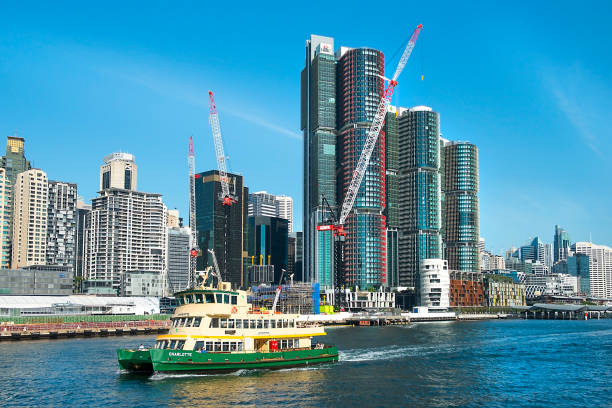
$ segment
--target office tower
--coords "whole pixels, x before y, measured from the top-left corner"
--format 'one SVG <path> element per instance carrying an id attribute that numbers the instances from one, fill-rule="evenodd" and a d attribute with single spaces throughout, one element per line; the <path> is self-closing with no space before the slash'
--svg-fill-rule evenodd
<path id="1" fill-rule="evenodd" d="M 0 269 L 8 269 L 10 266 L 11 256 L 10 247 L 11 242 L 10 240 L 11 232 L 8 227 L 12 224 L 11 216 L 12 212 L 7 204 L 10 202 L 11 188 L 10 183 L 6 175 L 6 169 L 0 167 L 0 226 L 1 224 L 0 233 Z"/>
<path id="2" fill-rule="evenodd" d="M 331 231 L 317 232 L 316 225 L 330 218 L 329 213 L 323 204 L 323 197 L 327 200 L 333 211 L 337 213 L 336 184 L 336 59 L 334 55 L 334 38 L 312 35 L 306 42 L 306 54 L 305 67 L 301 73 L 301 128 L 304 133 L 303 163 L 304 167 L 303 221 L 304 237 L 304 280 L 318 282 L 324 287 L 332 288 L 333 280 L 333 239 Z"/>
<path id="3" fill-rule="evenodd" d="M 277 217 L 279 213 L 279 204 L 275 196 L 264 191 L 257 192 L 251 193 L 250 192 L 248 202 L 248 216 L 260 216 Z"/>
<path id="4" fill-rule="evenodd" d="M 179 216 L 179 211 L 175 209 L 171 210 L 169 209 L 167 212 L 167 227 L 170 228 L 180 228 L 181 226 L 181 220 Z"/>
<path id="5" fill-rule="evenodd" d="M 137 177 L 138 173 L 134 155 L 126 153 L 112 153 L 104 158 L 104 163 L 100 168 L 100 191 L 105 189 L 112 188 L 131 190 L 137 190 Z"/>
<path id="6" fill-rule="evenodd" d="M 385 158 L 386 204 L 384 213 L 386 217 L 387 265 L 387 286 L 391 287 L 395 287 L 399 286 L 399 271 L 398 267 L 399 259 L 398 245 L 399 209 L 399 181 L 398 177 L 399 171 L 399 141 L 398 112 L 397 108 L 393 106 L 389 106 L 382 132 L 384 132 L 385 142 Z"/>
<path id="7" fill-rule="evenodd" d="M 249 245 L 248 253 L 251 258 L 250 265 L 274 265 L 274 275 L 273 282 L 278 283 L 281 277 L 283 268 L 287 272 L 288 264 L 288 221 L 284 218 L 261 216 L 253 216 L 248 218 L 249 225 L 248 229 L 250 237 L 248 241 Z"/>
<path id="8" fill-rule="evenodd" d="M 554 262 L 556 262 L 567 258 L 570 245 L 570 237 L 568 232 L 567 232 L 558 225 L 555 226 L 554 241 L 553 243 L 554 247 Z"/>
<path id="9" fill-rule="evenodd" d="M 230 192 L 237 200 L 232 206 L 224 206 L 220 198 L 222 190 L 218 170 L 212 170 L 198 174 L 195 186 L 196 200 L 196 212 L 198 244 L 202 254 L 198 257 L 197 266 L 200 271 L 206 266 L 213 265 L 212 257 L 207 249 L 213 249 L 218 262 L 222 277 L 226 281 L 231 282 L 234 287 L 246 287 L 246 279 L 245 266 L 248 256 L 248 190 L 243 184 L 243 177 L 239 175 L 228 173 Z"/>
<path id="10" fill-rule="evenodd" d="M 109 186 L 102 189 L 97 197 L 92 200 L 91 210 L 87 216 L 86 225 L 84 267 L 86 279 L 94 281 L 107 281 L 118 293 L 123 274 L 127 272 L 151 272 L 159 274 L 162 282 L 166 280 L 166 239 L 167 210 L 160 194 L 141 192 L 126 188 L 122 186 L 136 187 L 136 166 L 131 155 L 121 154 L 113 154 L 105 158 L 100 173 L 100 186 Z M 123 160 L 129 156 L 131 160 Z M 112 187 L 117 184 L 122 187 Z"/>
<path id="11" fill-rule="evenodd" d="M 541 254 L 541 258 L 539 260 L 550 268 L 553 264 L 553 248 L 552 244 L 545 243 L 540 247 L 539 248 L 539 254 Z"/>
<path id="12" fill-rule="evenodd" d="M 571 246 L 572 252 L 577 255 L 582 254 L 589 256 L 589 267 L 590 293 L 592 297 L 607 298 L 612 297 L 612 248 L 607 246 L 594 244 L 590 242 L 577 242 Z"/>
<path id="13" fill-rule="evenodd" d="M 400 206 L 399 227 L 399 282 L 401 286 L 417 288 L 420 261 L 424 259 L 441 259 L 442 255 L 440 230 L 441 226 L 440 148 L 439 115 L 429 107 L 419 106 L 409 109 L 400 108 L 399 117 L 399 200 Z"/>
<path id="14" fill-rule="evenodd" d="M 288 220 L 288 224 L 289 232 L 293 232 L 293 200 L 291 197 L 284 195 L 279 195 L 275 197 L 278 204 L 278 217 Z"/>
<path id="15" fill-rule="evenodd" d="M 48 181 L 48 203 L 46 259 L 46 265 L 67 266 L 74 272 L 76 254 L 77 226 L 77 184 L 58 181 Z"/>
<path id="16" fill-rule="evenodd" d="M 442 167 L 441 171 L 442 187 L 443 240 L 445 251 L 445 257 L 448 261 L 449 270 L 472 272 L 479 272 L 479 218 L 478 185 L 478 150 L 476 146 L 467 142 L 445 142 L 442 147 L 441 156 Z"/>
<path id="17" fill-rule="evenodd" d="M 84 266 L 85 246 L 85 234 L 88 214 L 91 210 L 91 206 L 78 199 L 76 207 L 76 233 L 75 256 L 75 262 L 74 273 L 76 284 L 77 293 L 82 293 L 82 283 L 85 278 Z"/>
<path id="18" fill-rule="evenodd" d="M 304 281 L 303 260 L 303 232 L 299 231 L 289 233 L 290 239 L 293 239 L 294 245 L 293 244 L 294 260 L 293 268 L 294 278 L 295 281 Z"/>
<path id="19" fill-rule="evenodd" d="M 337 198 L 338 205 L 344 200 L 366 140 L 368 132 L 375 115 L 384 90 L 384 57 L 382 52 L 369 48 L 351 48 L 341 47 L 336 54 L 338 62 L 337 69 L 337 175 Z M 344 261 L 344 285 L 365 288 L 377 288 L 387 282 L 386 271 L 386 221 L 383 211 L 385 204 L 385 134 L 380 134 L 357 194 L 352 210 L 344 224 L 346 234 Z"/>
<path id="20" fill-rule="evenodd" d="M 590 296 L 591 293 L 590 286 L 589 255 L 582 253 L 577 253 L 566 258 L 555 264 L 556 265 L 562 264 L 563 262 L 567 262 L 567 273 L 573 276 L 577 277 L 578 285 L 578 292 L 583 295 Z"/>
<path id="21" fill-rule="evenodd" d="M 17 175 L 13 190 L 14 196 L 12 261 L 11 262 L 12 270 L 33 265 L 45 265 L 46 258 L 48 216 L 48 181 L 45 172 L 39 169 L 30 169 Z"/>
<path id="22" fill-rule="evenodd" d="M 167 271 L 169 295 L 182 290 L 187 289 L 189 281 L 190 242 L 191 236 L 191 231 L 189 227 L 176 227 L 168 227 L 167 256 Z"/>
<path id="23" fill-rule="evenodd" d="M 9 260 L 12 256 L 12 249 L 11 251 L 13 228 L 13 187 L 16 181 L 18 174 L 31 168 L 30 163 L 25 157 L 25 139 L 15 136 L 7 136 L 6 154 L 0 160 L 0 166 L 5 170 L 4 175 L 5 179 L 4 186 L 4 194 L 5 198 L 4 203 L 5 220 L 7 221 L 6 228 L 7 234 L 3 234 L 2 241 L 2 253 L 5 260 Z M 2 267 L 6 267 L 3 262 Z"/>

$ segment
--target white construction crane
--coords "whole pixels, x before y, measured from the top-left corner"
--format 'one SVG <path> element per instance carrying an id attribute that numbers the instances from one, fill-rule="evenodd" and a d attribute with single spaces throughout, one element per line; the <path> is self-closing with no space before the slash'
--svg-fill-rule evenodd
<path id="1" fill-rule="evenodd" d="M 213 275 L 214 276 L 218 279 L 219 283 L 222 281 L 220 272 L 215 253 L 213 249 L 208 249 L 208 251 L 211 255 L 213 263 L 213 267 L 212 271 Z"/>
<path id="2" fill-rule="evenodd" d="M 189 195 L 189 225 L 191 232 L 189 274 L 188 283 L 188 287 L 193 287 L 196 282 L 196 268 L 197 258 L 199 251 L 197 240 L 196 215 L 195 202 L 195 180 L 200 176 L 195 174 L 195 157 L 193 143 L 193 137 L 190 136 L 189 141 L 188 163 L 189 181 L 189 186 L 190 190 Z"/>
<path id="3" fill-rule="evenodd" d="M 275 314 L 276 310 L 276 307 L 281 293 L 282 287 L 282 280 L 284 276 L 285 272 L 285 269 L 282 269 L 282 272 L 279 280 L 279 284 L 276 290 L 276 292 L 272 308 L 272 314 Z"/>
<path id="4" fill-rule="evenodd" d="M 236 201 L 235 198 L 230 195 L 229 184 L 226 165 L 226 159 L 224 151 L 219 119 L 217 110 L 212 91 L 209 91 L 209 108 L 210 110 L 209 121 L 212 131 L 218 169 L 222 190 L 220 199 L 223 201 L 223 205 L 231 206 Z"/>

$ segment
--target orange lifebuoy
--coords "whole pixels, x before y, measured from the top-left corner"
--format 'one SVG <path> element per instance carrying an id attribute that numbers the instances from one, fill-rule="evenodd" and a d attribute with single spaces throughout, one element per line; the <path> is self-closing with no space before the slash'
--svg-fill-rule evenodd
<path id="1" fill-rule="evenodd" d="M 237 313 L 238 310 L 236 306 L 232 307 L 231 311 L 233 312 L 231 313 Z"/>

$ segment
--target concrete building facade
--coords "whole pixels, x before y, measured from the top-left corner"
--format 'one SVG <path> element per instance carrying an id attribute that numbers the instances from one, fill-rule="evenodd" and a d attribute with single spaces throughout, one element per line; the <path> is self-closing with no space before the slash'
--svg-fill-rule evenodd
<path id="1" fill-rule="evenodd" d="M 444 310 L 450 308 L 450 276 L 448 268 L 448 264 L 446 260 L 438 259 L 422 259 L 420 262 L 420 268 L 419 277 L 420 281 L 419 290 L 419 296 L 420 300 L 419 305 L 434 310 Z"/>
<path id="2" fill-rule="evenodd" d="M 574 254 L 583 254 L 589 256 L 589 280 L 591 296 L 602 298 L 612 298 L 612 248 L 607 246 L 594 244 L 590 242 L 577 242 L 570 247 Z"/>
<path id="3" fill-rule="evenodd" d="M 129 190 L 137 190 L 137 179 L 138 171 L 134 155 L 127 153 L 112 153 L 104 158 L 104 163 L 100 168 L 100 190 L 111 188 L 115 188 Z"/>
<path id="4" fill-rule="evenodd" d="M 10 208 L 11 202 L 11 186 L 6 174 L 6 169 L 0 167 L 0 269 L 7 269 L 10 267 L 11 255 L 11 242 L 10 238 L 12 234 L 11 228 L 12 224 L 12 212 Z"/>
<path id="5" fill-rule="evenodd" d="M 74 271 L 76 259 L 77 243 L 77 188 L 77 184 L 57 181 L 49 181 L 48 184 L 47 237 L 46 252 L 46 264 L 70 267 Z"/>
<path id="6" fill-rule="evenodd" d="M 172 227 L 168 229 L 167 252 L 167 271 L 169 295 L 182 290 L 187 289 L 189 281 L 189 274 L 191 229 L 188 227 Z"/>

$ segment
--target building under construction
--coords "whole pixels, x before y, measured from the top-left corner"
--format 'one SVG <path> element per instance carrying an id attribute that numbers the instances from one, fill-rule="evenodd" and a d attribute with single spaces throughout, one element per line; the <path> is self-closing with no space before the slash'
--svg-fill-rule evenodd
<path id="1" fill-rule="evenodd" d="M 284 313 L 307 314 L 319 314 L 319 293 L 320 291 L 318 283 L 292 283 L 294 284 L 281 285 L 281 290 L 276 308 L 276 310 Z M 278 286 L 266 285 L 260 285 L 258 286 L 253 286 L 248 297 L 248 302 L 257 308 L 271 310 L 273 306 Z"/>

